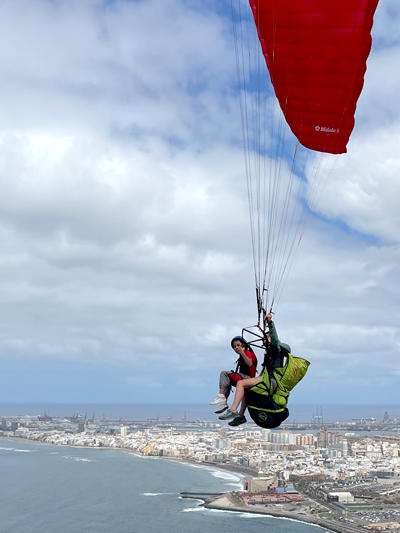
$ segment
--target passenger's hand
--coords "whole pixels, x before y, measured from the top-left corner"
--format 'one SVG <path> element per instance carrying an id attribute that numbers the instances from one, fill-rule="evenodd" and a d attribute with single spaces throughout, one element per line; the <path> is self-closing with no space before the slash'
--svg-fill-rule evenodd
<path id="1" fill-rule="evenodd" d="M 242 356 L 245 355 L 245 349 L 243 345 L 242 345 L 235 347 L 235 349 L 236 353 Z"/>

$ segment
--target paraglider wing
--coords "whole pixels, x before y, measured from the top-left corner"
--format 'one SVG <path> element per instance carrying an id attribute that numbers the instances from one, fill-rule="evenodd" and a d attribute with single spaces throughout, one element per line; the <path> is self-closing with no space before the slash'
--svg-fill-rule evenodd
<path id="1" fill-rule="evenodd" d="M 258 32 L 259 38 L 279 104 L 292 131 L 302 145 L 313 150 L 337 154 L 346 152 L 346 146 L 354 126 L 354 115 L 358 98 L 363 86 L 367 60 L 371 47 L 371 30 L 373 23 L 373 16 L 379 0 L 249 0 Z"/>

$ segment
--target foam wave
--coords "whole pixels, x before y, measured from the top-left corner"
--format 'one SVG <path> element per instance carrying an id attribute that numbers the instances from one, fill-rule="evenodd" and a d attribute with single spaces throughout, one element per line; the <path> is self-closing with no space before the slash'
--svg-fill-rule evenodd
<path id="1" fill-rule="evenodd" d="M 0 450 L 11 451 L 16 452 L 27 453 L 36 452 L 37 450 L 22 449 L 18 449 L 10 447 L 0 447 Z"/>
<path id="2" fill-rule="evenodd" d="M 192 512 L 207 511 L 207 509 L 203 507 L 197 507 L 195 508 L 191 508 L 183 509 L 182 512 Z"/>
<path id="3" fill-rule="evenodd" d="M 290 521 L 294 522 L 299 523 L 299 522 L 304 523 L 303 521 L 295 518 L 291 518 L 283 516 L 280 516 L 264 515 L 271 519 L 282 520 Z M 319 525 L 320 524 L 307 523 L 307 525 L 317 528 L 324 529 L 322 530 L 326 531 L 328 530 L 324 527 Z"/>
<path id="4" fill-rule="evenodd" d="M 175 492 L 166 492 L 154 493 L 148 492 L 150 493 L 142 493 L 143 496 L 162 496 L 166 495 L 171 496 L 171 495 L 176 496 L 177 493 Z"/>
<path id="5" fill-rule="evenodd" d="M 305 523 L 300 520 L 298 520 L 295 518 L 291 518 L 283 516 L 278 516 L 270 515 L 267 513 L 248 513 L 245 512 L 241 513 L 236 513 L 237 516 L 243 518 L 249 519 L 262 518 L 266 518 L 269 520 L 277 520 L 281 521 L 284 520 L 299 523 L 299 522 L 303 523 Z M 324 527 L 317 524 L 307 523 L 307 525 L 322 529 L 325 531 L 328 531 Z M 225 512 L 231 512 L 228 510 L 226 511 L 222 511 Z"/>
<path id="6" fill-rule="evenodd" d="M 238 513 L 238 516 L 242 518 L 248 518 L 252 519 L 257 518 L 266 518 L 270 519 L 271 518 L 276 518 L 266 514 L 248 513 Z"/>
<path id="7" fill-rule="evenodd" d="M 36 450 L 19 449 L 18 449 L 14 449 L 15 452 L 19 452 L 26 453 L 36 452 Z"/>
<path id="8" fill-rule="evenodd" d="M 237 474 L 232 473 L 220 470 L 212 470 L 211 472 L 213 476 L 214 477 L 222 479 L 228 481 L 233 481 L 237 483 L 241 483 L 242 476 Z"/>
<path id="9" fill-rule="evenodd" d="M 77 456 L 65 456 L 64 454 L 63 458 L 68 459 L 74 460 L 78 462 L 92 462 L 92 460 L 85 458 Z"/>

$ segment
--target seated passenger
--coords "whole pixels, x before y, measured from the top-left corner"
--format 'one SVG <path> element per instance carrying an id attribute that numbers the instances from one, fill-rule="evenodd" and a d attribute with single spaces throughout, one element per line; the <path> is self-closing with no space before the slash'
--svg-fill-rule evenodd
<path id="1" fill-rule="evenodd" d="M 237 361 L 236 370 L 224 371 L 220 373 L 219 385 L 220 389 L 218 394 L 214 400 L 209 405 L 219 405 L 215 412 L 215 413 L 219 414 L 228 409 L 227 399 L 230 394 L 232 385 L 235 386 L 238 382 L 250 377 L 254 377 L 256 373 L 257 361 L 256 355 L 252 349 L 247 343 L 243 337 L 239 336 L 232 339 L 231 346 L 240 357 Z"/>
<path id="2" fill-rule="evenodd" d="M 249 411 L 254 421 L 262 427 L 277 427 L 289 414 L 285 404 L 284 406 L 278 404 L 274 401 L 277 384 L 275 379 L 270 376 L 270 371 L 283 366 L 284 355 L 290 353 L 290 346 L 280 342 L 279 338 L 272 320 L 272 314 L 268 313 L 267 318 L 269 330 L 267 335 L 268 345 L 266 350 L 263 365 L 263 370 L 259 376 L 238 381 L 234 400 L 231 408 L 226 410 L 226 413 L 219 417 L 222 420 L 234 419 L 228 425 L 237 426 L 242 424 L 247 421 L 244 415 L 247 406 L 250 403 Z M 240 403 L 241 405 L 239 412 L 238 410 Z"/>

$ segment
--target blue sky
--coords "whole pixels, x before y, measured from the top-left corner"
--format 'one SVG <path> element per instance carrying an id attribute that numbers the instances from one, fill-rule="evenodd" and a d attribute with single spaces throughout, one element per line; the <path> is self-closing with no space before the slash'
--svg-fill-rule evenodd
<path id="1" fill-rule="evenodd" d="M 229 340 L 256 320 L 253 273 L 239 107 L 229 1 L 144 0 L 139 2 L 12 0 L 0 5 L 0 332 L 1 402 L 207 403 L 216 395 L 219 371 L 231 368 L 235 358 Z M 292 346 L 293 353 L 311 360 L 310 373 L 293 393 L 291 401 L 313 405 L 363 403 L 397 404 L 400 381 L 399 333 L 400 137 L 399 71 L 400 51 L 400 11 L 397 0 L 384 0 L 376 12 L 371 55 L 347 155 L 335 166 L 308 226 L 275 318 L 280 337 Z"/>

